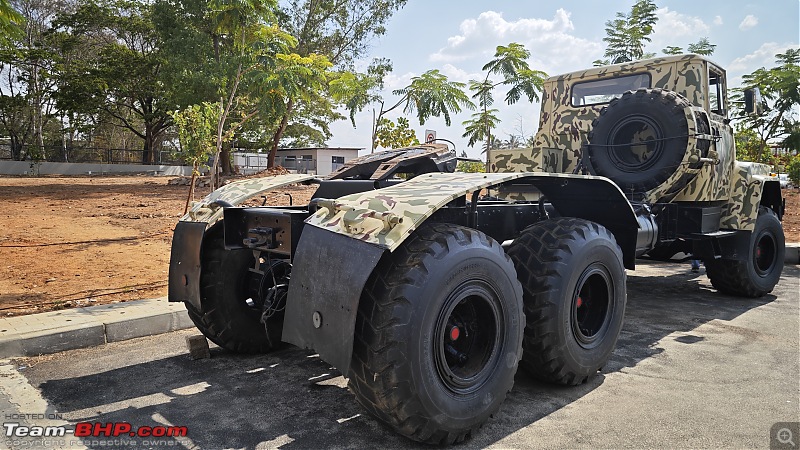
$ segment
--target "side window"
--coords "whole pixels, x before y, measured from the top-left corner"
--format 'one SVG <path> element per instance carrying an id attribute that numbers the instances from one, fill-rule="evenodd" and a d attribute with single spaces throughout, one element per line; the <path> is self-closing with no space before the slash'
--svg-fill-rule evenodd
<path id="1" fill-rule="evenodd" d="M 572 88 L 572 94 L 571 103 L 575 107 L 607 103 L 614 99 L 622 96 L 622 94 L 628 91 L 651 87 L 651 79 L 648 73 L 632 75 L 576 83 Z"/>
<path id="2" fill-rule="evenodd" d="M 720 73 L 712 69 L 709 69 L 709 90 L 708 94 L 709 98 L 709 107 L 710 111 L 722 116 L 726 115 L 725 100 L 724 94 L 725 92 L 725 79 L 722 73 Z"/>

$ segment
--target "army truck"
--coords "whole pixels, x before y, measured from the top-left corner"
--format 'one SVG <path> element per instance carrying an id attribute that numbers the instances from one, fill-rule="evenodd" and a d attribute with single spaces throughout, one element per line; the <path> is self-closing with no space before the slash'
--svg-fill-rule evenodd
<path id="1" fill-rule="evenodd" d="M 680 251 L 704 262 L 713 285 L 724 294 L 759 297 L 773 290 L 783 268 L 784 242 L 781 220 L 784 205 L 777 181 L 770 181 L 767 166 L 736 161 L 725 70 L 699 55 L 680 55 L 596 68 L 550 78 L 545 82 L 539 131 L 534 148 L 491 152 L 488 173 L 453 173 L 456 153 L 443 144 L 429 144 L 361 157 L 322 181 L 310 175 L 293 174 L 234 182 L 214 192 L 192 207 L 175 228 L 169 274 L 169 300 L 185 302 L 189 315 L 203 334 L 222 348 L 237 352 L 267 352 L 288 343 L 313 350 L 344 375 L 358 402 L 375 417 L 403 435 L 424 443 L 451 444 L 466 439 L 497 411 L 512 386 L 518 365 L 538 379 L 565 385 L 578 385 L 596 374 L 609 359 L 621 330 L 626 302 L 626 269 L 634 270 L 638 256 L 667 260 Z M 319 185 L 309 205 L 245 207 L 241 203 L 295 182 Z M 749 91 L 750 109 L 755 110 L 754 93 Z"/>

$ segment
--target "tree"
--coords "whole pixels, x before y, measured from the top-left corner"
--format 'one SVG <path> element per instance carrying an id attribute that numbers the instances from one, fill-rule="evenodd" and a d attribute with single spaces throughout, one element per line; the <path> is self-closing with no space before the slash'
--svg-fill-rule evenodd
<path id="1" fill-rule="evenodd" d="M 14 9 L 9 0 L 0 0 L 0 46 L 6 46 L 11 44 L 14 40 L 22 37 L 23 33 L 23 27 L 26 19 Z"/>
<path id="2" fill-rule="evenodd" d="M 401 148 L 419 144 L 419 142 L 414 131 L 410 128 L 408 119 L 404 117 L 399 117 L 396 124 L 392 121 L 386 118 L 381 118 L 377 125 L 376 138 L 376 145 L 385 148 Z"/>
<path id="3" fill-rule="evenodd" d="M 717 45 L 711 43 L 707 37 L 702 37 L 699 41 L 688 46 L 688 52 L 703 55 L 709 56 L 713 54 Z"/>
<path id="4" fill-rule="evenodd" d="M 486 173 L 486 167 L 485 163 L 476 161 L 459 161 L 456 167 L 456 172 L 471 173 Z"/>
<path id="5" fill-rule="evenodd" d="M 497 46 L 494 59 L 483 66 L 482 70 L 487 71 L 484 80 L 471 80 L 469 87 L 478 103 L 479 111 L 473 114 L 471 118 L 463 123 L 465 127 L 465 132 L 462 137 L 469 137 L 468 145 L 472 146 L 479 141 L 486 140 L 486 149 L 491 148 L 492 130 L 497 127 L 499 120 L 496 115 L 497 110 L 490 108 L 494 102 L 492 93 L 495 88 L 502 85 L 508 88 L 505 100 L 508 105 L 514 104 L 524 96 L 531 102 L 538 100 L 547 74 L 541 71 L 531 69 L 527 61 L 531 53 L 522 45 L 517 43 L 511 43 L 506 46 Z M 495 82 L 489 78 L 492 74 L 502 76 L 502 81 Z"/>
<path id="6" fill-rule="evenodd" d="M 219 109 L 218 105 L 206 102 L 201 105 L 192 105 L 180 111 L 176 111 L 169 113 L 178 129 L 178 137 L 181 147 L 181 158 L 192 166 L 192 174 L 189 192 L 185 206 L 184 215 L 188 211 L 189 203 L 194 196 L 195 182 L 201 164 L 208 160 L 216 148 L 216 136 L 215 132 L 218 121 Z"/>
<path id="7" fill-rule="evenodd" d="M 787 173 L 794 186 L 800 186 L 800 154 L 794 156 L 790 162 L 787 167 Z"/>
<path id="8" fill-rule="evenodd" d="M 385 25 L 395 12 L 406 4 L 408 0 L 292 0 L 284 3 L 278 12 L 278 19 L 284 29 L 298 40 L 293 51 L 304 57 L 314 53 L 326 56 L 331 63 L 340 68 L 349 68 L 353 61 L 365 54 L 372 39 L 385 33 Z"/>
<path id="9" fill-rule="evenodd" d="M 466 86 L 462 83 L 449 81 L 445 75 L 434 69 L 412 78 L 410 84 L 400 89 L 394 90 L 393 94 L 401 97 L 387 109 L 385 101 L 377 92 L 382 85 L 384 76 L 391 68 L 386 60 L 379 60 L 372 65 L 376 68 L 370 73 L 339 78 L 335 83 L 335 95 L 340 98 L 350 111 L 351 120 L 355 113 L 373 102 L 380 104 L 378 110 L 373 119 L 371 152 L 376 148 L 378 127 L 385 115 L 401 107 L 405 114 L 414 114 L 422 126 L 430 117 L 443 117 L 447 126 L 451 125 L 451 115 L 459 113 L 464 108 L 473 109 L 474 105 L 464 91 Z"/>
<path id="10" fill-rule="evenodd" d="M 73 13 L 61 15 L 54 24 L 54 30 L 66 36 L 60 41 L 62 54 L 68 54 L 75 46 L 92 47 L 95 51 L 61 65 L 58 96 L 59 106 L 75 114 L 86 113 L 93 109 L 99 109 L 114 119 L 114 125 L 127 129 L 142 140 L 142 162 L 146 164 L 156 162 L 156 144 L 160 137 L 173 122 L 169 114 L 170 106 L 174 106 L 169 94 L 170 85 L 164 82 L 162 75 L 163 62 L 166 57 L 161 48 L 159 37 L 152 23 L 150 5 L 128 0 L 113 0 L 100 3 L 82 3 Z"/>
<path id="11" fill-rule="evenodd" d="M 743 102 L 733 101 L 733 105 L 739 105 L 739 117 L 744 125 L 759 137 L 760 155 L 768 154 L 770 141 L 784 140 L 794 135 L 798 126 L 798 108 L 800 108 L 800 49 L 789 49 L 784 53 L 776 55 L 776 61 L 778 65 L 770 69 L 760 68 L 752 73 L 743 76 L 743 85 L 736 97 L 741 98 L 741 91 L 745 89 L 759 88 L 762 96 L 762 106 L 765 112 L 761 115 L 746 114 L 741 106 Z"/>
<path id="12" fill-rule="evenodd" d="M 648 56 L 644 51 L 644 44 L 651 41 L 651 36 L 658 18 L 655 13 L 658 8 L 653 0 L 638 0 L 628 13 L 617 12 L 615 20 L 606 21 L 606 36 L 602 40 L 608 44 L 603 57 L 607 59 L 595 61 L 595 65 L 614 64 L 642 59 Z"/>
<path id="13" fill-rule="evenodd" d="M 715 44 L 711 44 L 707 37 L 703 37 L 696 43 L 689 44 L 688 49 L 688 53 L 692 53 L 709 56 L 714 53 L 716 46 Z M 663 54 L 670 55 L 676 55 L 684 53 L 683 47 L 673 46 L 669 46 L 661 50 Z"/>

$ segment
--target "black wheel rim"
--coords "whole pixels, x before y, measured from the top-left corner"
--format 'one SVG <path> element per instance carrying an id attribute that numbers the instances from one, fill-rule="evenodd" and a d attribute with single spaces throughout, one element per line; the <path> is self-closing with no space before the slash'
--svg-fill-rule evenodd
<path id="1" fill-rule="evenodd" d="M 777 258 L 777 245 L 775 237 L 770 232 L 764 232 L 757 237 L 753 251 L 753 264 L 756 272 L 761 276 L 765 276 L 769 274 L 775 266 Z"/>
<path id="2" fill-rule="evenodd" d="M 572 332 L 578 344 L 587 349 L 593 348 L 601 344 L 607 333 L 614 306 L 612 301 L 614 293 L 608 270 L 600 264 L 593 264 L 584 270 L 579 279 L 572 298 L 571 317 Z"/>
<path id="3" fill-rule="evenodd" d="M 645 171 L 654 165 L 659 159 L 664 150 L 663 133 L 659 125 L 649 117 L 642 115 L 633 115 L 625 118 L 617 123 L 609 133 L 607 142 L 608 148 L 604 150 L 609 152 L 610 160 L 618 170 L 629 173 Z"/>
<path id="4" fill-rule="evenodd" d="M 503 324 L 499 295 L 487 282 L 474 280 L 462 285 L 450 294 L 439 314 L 434 331 L 434 360 L 440 380 L 451 391 L 458 394 L 468 394 L 476 391 L 490 378 L 499 359 Z"/>

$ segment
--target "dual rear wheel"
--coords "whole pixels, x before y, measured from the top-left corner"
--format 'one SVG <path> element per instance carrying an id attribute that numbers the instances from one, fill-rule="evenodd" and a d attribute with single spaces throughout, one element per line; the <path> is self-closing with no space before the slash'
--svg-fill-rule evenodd
<path id="1" fill-rule="evenodd" d="M 625 276 L 620 252 L 612 235 L 600 225 L 579 219 L 560 218 L 535 224 L 524 231 L 507 252 L 496 241 L 480 231 L 449 224 L 425 225 L 381 261 L 366 284 L 357 313 L 352 362 L 348 375 L 350 388 L 365 409 L 400 433 L 420 442 L 439 444 L 460 443 L 497 411 L 512 387 L 519 363 L 538 379 L 563 384 L 579 384 L 595 374 L 609 358 L 620 330 L 625 304 Z M 279 346 L 282 323 L 281 311 L 263 321 L 265 302 L 272 302 L 288 279 L 291 266 L 284 260 L 256 262 L 253 252 L 243 250 L 225 251 L 220 230 L 211 229 L 204 244 L 201 281 L 202 313 L 187 304 L 190 317 L 205 335 L 220 346 L 236 352 L 267 352 Z"/>
<path id="2" fill-rule="evenodd" d="M 476 230 L 445 224 L 422 227 L 379 265 L 367 285 L 359 305 L 349 387 L 368 411 L 403 435 L 425 443 L 450 444 L 462 441 L 497 411 L 511 387 L 518 363 L 539 379 L 561 384 L 580 384 L 595 374 L 609 358 L 622 325 L 625 303 L 625 275 L 620 252 L 612 235 L 600 225 L 577 219 L 561 218 L 535 224 L 523 232 L 506 253 L 495 240 Z"/>

